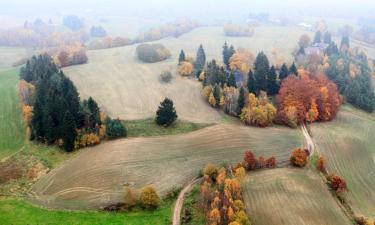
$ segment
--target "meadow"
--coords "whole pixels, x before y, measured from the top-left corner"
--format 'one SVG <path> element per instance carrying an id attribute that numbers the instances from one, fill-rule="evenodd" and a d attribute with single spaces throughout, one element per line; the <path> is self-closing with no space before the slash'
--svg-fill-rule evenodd
<path id="1" fill-rule="evenodd" d="M 346 216 L 328 189 L 322 178 L 314 171 L 307 169 L 285 168 L 278 169 L 266 170 L 250 173 L 248 174 L 243 183 L 242 187 L 246 209 L 251 220 L 252 224 L 263 225 L 275 224 L 290 225 L 334 225 L 353 224 Z"/>
<path id="2" fill-rule="evenodd" d="M 374 137 L 375 129 L 375 115 L 366 113 L 349 106 L 343 106 L 336 119 L 333 122 L 314 124 L 310 127 L 312 128 L 313 139 L 316 144 L 319 151 L 326 157 L 328 166 L 328 171 L 342 176 L 347 182 L 349 190 L 346 196 L 349 203 L 357 214 L 375 217 L 375 192 L 374 188 L 375 184 L 375 141 Z"/>

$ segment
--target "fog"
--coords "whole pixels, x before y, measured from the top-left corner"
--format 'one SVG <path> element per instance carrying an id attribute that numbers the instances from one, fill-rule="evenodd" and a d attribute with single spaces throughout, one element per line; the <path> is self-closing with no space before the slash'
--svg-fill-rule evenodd
<path id="1" fill-rule="evenodd" d="M 374 17 L 375 11 L 375 0 L 363 0 L 359 1 L 349 0 L 311 0 L 307 1 L 291 0 L 282 1 L 278 0 L 205 0 L 142 0 L 132 1 L 110 0 L 66 0 L 62 1 L 40 0 L 0 0 L 0 16 L 7 16 L 28 17 L 49 16 L 60 16 L 72 13 L 83 16 L 125 16 L 140 17 L 152 19 L 172 20 L 179 17 L 190 17 L 195 19 L 208 20 L 222 19 L 231 20 L 236 20 L 242 18 L 250 13 L 255 13 L 264 12 L 276 15 L 292 17 L 293 16 L 333 17 L 351 19 L 357 19 L 361 17 Z"/>

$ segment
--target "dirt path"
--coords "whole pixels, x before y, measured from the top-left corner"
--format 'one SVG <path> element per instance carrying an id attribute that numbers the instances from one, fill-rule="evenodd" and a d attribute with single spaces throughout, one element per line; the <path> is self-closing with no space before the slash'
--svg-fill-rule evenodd
<path id="1" fill-rule="evenodd" d="M 310 157 L 311 156 L 313 155 L 315 150 L 315 146 L 313 141 L 309 133 L 308 132 L 306 127 L 305 124 L 302 124 L 301 127 L 301 129 L 307 143 L 307 147 L 310 153 Z"/>
<path id="2" fill-rule="evenodd" d="M 182 208 L 184 200 L 186 193 L 190 191 L 194 184 L 195 184 L 201 180 L 201 178 L 198 178 L 191 181 L 191 182 L 182 189 L 176 201 L 173 212 L 173 221 L 172 225 L 180 225 L 180 221 Z"/>

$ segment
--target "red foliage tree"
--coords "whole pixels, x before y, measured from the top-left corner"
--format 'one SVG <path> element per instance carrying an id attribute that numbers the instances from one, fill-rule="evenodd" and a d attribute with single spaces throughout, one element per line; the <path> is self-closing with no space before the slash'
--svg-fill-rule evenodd
<path id="1" fill-rule="evenodd" d="M 328 179 L 330 183 L 331 188 L 337 193 L 341 193 L 346 190 L 347 190 L 347 185 L 345 180 L 339 176 L 334 174 L 328 177 Z"/>
<path id="2" fill-rule="evenodd" d="M 256 169 L 257 161 L 253 153 L 250 150 L 245 152 L 244 159 L 247 170 L 252 170 Z"/>
<path id="3" fill-rule="evenodd" d="M 266 167 L 269 168 L 275 168 L 277 164 L 276 158 L 273 156 L 272 156 L 266 160 Z"/>
<path id="4" fill-rule="evenodd" d="M 306 151 L 303 150 L 299 148 L 296 148 L 292 153 L 290 160 L 293 165 L 293 166 L 300 167 L 304 167 L 307 163 L 307 159 L 308 155 L 307 155 Z"/>
<path id="5" fill-rule="evenodd" d="M 318 159 L 316 167 L 317 169 L 318 170 L 323 173 L 327 173 L 326 172 L 325 162 L 326 164 L 325 159 L 322 155 L 321 157 L 318 158 L 320 159 Z"/>

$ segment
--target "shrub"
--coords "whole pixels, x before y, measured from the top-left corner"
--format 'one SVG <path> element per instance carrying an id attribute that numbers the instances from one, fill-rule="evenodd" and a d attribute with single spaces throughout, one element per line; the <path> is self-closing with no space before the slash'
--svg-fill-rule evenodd
<path id="1" fill-rule="evenodd" d="M 142 44 L 137 46 L 136 51 L 137 55 L 139 59 L 145 62 L 152 63 L 162 61 L 170 57 L 171 55 L 168 49 L 166 49 L 163 45 L 159 44 Z"/>
<path id="2" fill-rule="evenodd" d="M 188 62 L 182 62 L 180 66 L 178 68 L 178 73 L 183 76 L 189 76 L 193 74 L 193 67 L 192 63 Z"/>
<path id="3" fill-rule="evenodd" d="M 334 174 L 331 175 L 327 177 L 329 178 L 327 179 L 331 188 L 337 193 L 341 193 L 346 190 L 347 190 L 347 185 L 345 180 L 339 176 Z"/>
<path id="4" fill-rule="evenodd" d="M 251 224 L 249 219 L 246 214 L 242 209 L 241 211 L 237 212 L 234 217 L 236 222 L 237 222 L 242 225 L 249 225 Z"/>
<path id="5" fill-rule="evenodd" d="M 257 161 L 254 155 L 251 151 L 246 151 L 244 157 L 244 159 L 247 171 L 248 170 L 252 170 L 256 169 Z"/>
<path id="6" fill-rule="evenodd" d="M 213 182 L 214 180 L 215 182 L 218 172 L 218 170 L 216 166 L 212 164 L 207 164 L 204 169 L 203 172 L 203 174 L 209 176 Z"/>
<path id="7" fill-rule="evenodd" d="M 308 158 L 306 151 L 303 150 L 299 148 L 296 148 L 292 153 L 290 160 L 293 166 L 300 167 L 304 167 L 307 163 L 307 156 Z"/>
<path id="8" fill-rule="evenodd" d="M 175 109 L 173 103 L 173 101 L 168 98 L 165 98 L 160 104 L 160 105 L 156 113 L 156 122 L 158 125 L 167 126 L 171 125 L 177 118 L 178 117 Z"/>
<path id="9" fill-rule="evenodd" d="M 172 76 L 171 72 L 167 71 L 165 71 L 160 74 L 160 79 L 162 82 L 169 83 L 171 81 L 172 77 Z"/>
<path id="10" fill-rule="evenodd" d="M 127 133 L 127 131 L 125 127 L 119 119 L 113 119 L 107 118 L 106 121 L 106 134 L 109 139 L 113 139 L 121 137 L 126 137 Z"/>
<path id="11" fill-rule="evenodd" d="M 317 170 L 323 173 L 326 173 L 326 168 L 325 166 L 326 162 L 323 156 L 319 157 L 319 158 L 316 165 Z"/>
<path id="12" fill-rule="evenodd" d="M 157 208 L 160 203 L 160 199 L 155 190 L 153 187 L 149 186 L 150 187 L 146 187 L 141 190 L 140 199 L 142 206 L 143 207 L 147 209 L 152 209 Z"/>
<path id="13" fill-rule="evenodd" d="M 129 209 L 135 206 L 136 204 L 136 197 L 132 190 L 130 188 L 126 188 L 124 196 L 124 201 L 125 207 Z"/>
<path id="14" fill-rule="evenodd" d="M 273 156 L 272 156 L 266 160 L 265 165 L 266 163 L 265 167 L 268 168 L 275 168 L 277 164 L 277 161 L 275 157 Z"/>

